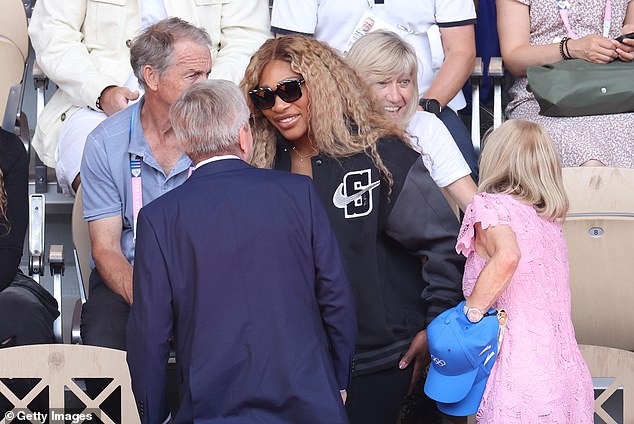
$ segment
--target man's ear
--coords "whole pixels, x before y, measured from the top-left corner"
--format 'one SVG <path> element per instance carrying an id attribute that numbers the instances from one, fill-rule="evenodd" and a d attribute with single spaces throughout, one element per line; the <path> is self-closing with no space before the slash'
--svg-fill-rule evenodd
<path id="1" fill-rule="evenodd" d="M 159 82 L 160 79 L 158 71 L 152 67 L 146 64 L 143 69 L 143 78 L 145 82 L 146 88 L 156 92 Z"/>
<path id="2" fill-rule="evenodd" d="M 250 125 L 247 123 L 240 128 L 239 133 L 239 146 L 241 154 L 240 156 L 244 161 L 249 162 L 251 161 L 253 154 L 253 139 L 251 131 Z"/>

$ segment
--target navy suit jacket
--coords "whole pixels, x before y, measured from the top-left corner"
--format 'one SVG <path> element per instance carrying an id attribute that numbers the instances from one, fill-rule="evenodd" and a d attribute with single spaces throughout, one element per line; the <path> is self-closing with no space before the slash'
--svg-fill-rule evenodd
<path id="1" fill-rule="evenodd" d="M 139 215 L 134 270 L 134 298 L 127 329 L 128 362 L 141 419 L 145 423 L 161 423 L 167 416 L 165 369 L 169 353 L 168 338 L 174 334 L 179 382 L 180 408 L 174 418 L 174 423 L 347 423 L 339 391 L 348 385 L 356 335 L 356 324 L 353 298 L 339 250 L 326 213 L 309 178 L 288 173 L 254 168 L 239 159 L 224 159 L 203 165 L 182 185 L 145 206 Z"/>

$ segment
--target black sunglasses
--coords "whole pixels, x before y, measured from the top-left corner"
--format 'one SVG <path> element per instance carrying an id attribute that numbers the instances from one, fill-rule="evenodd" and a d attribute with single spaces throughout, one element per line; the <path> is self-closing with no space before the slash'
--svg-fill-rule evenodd
<path id="1" fill-rule="evenodd" d="M 259 87 L 248 92 L 250 98 L 256 108 L 262 110 L 272 108 L 275 104 L 275 97 L 277 96 L 285 102 L 290 103 L 296 101 L 302 97 L 301 85 L 305 82 L 303 78 L 299 78 L 297 79 L 292 79 L 279 82 L 274 90 L 268 87 Z"/>

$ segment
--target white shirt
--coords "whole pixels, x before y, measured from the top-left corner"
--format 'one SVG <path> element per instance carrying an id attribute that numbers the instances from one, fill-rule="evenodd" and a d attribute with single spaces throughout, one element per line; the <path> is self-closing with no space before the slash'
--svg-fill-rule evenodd
<path id="1" fill-rule="evenodd" d="M 473 0 L 385 0 L 384 6 L 378 5 L 373 6 L 382 14 L 389 14 L 393 24 L 407 28 L 410 33 L 404 37 L 414 48 L 419 59 L 419 73 L 418 78 L 420 95 L 427 91 L 444 58 L 438 27 L 463 25 L 475 23 L 476 14 Z M 339 50 L 343 51 L 359 20 L 365 11 L 372 8 L 373 0 L 274 0 L 271 23 L 273 32 L 283 32 L 287 31 L 309 34 Z M 461 110 L 466 103 L 461 92 L 448 105 L 455 110 Z"/>
<path id="2" fill-rule="evenodd" d="M 141 30 L 159 21 L 168 17 L 168 15 L 163 0 L 141 0 Z"/>
<path id="3" fill-rule="evenodd" d="M 209 163 L 216 161 L 227 159 L 241 159 L 236 155 L 231 154 L 227 155 L 224 155 L 214 156 L 207 159 L 201 161 L 195 165 L 194 170 L 196 170 L 202 166 Z"/>
<path id="4" fill-rule="evenodd" d="M 413 148 L 421 154 L 423 161 L 435 183 L 442 188 L 471 173 L 469 167 L 451 135 L 443 123 L 433 113 L 418 111 L 411 120 L 407 129 Z"/>
<path id="5" fill-rule="evenodd" d="M 168 17 L 164 2 L 164 0 L 143 0 L 140 2 L 141 10 L 141 20 L 140 31 L 157 22 Z M 124 86 L 133 91 L 139 91 L 140 93 L 139 99 L 144 93 L 144 91 L 140 86 L 136 77 L 132 71 Z"/>

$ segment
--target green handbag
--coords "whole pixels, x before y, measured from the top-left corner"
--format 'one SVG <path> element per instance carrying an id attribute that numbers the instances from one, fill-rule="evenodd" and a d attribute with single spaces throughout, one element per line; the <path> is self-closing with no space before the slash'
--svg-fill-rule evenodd
<path id="1" fill-rule="evenodd" d="M 528 67 L 527 71 L 528 83 L 527 89 L 533 93 L 540 107 L 540 114 L 545 116 L 562 117 L 597 115 L 634 112 L 634 62 L 624 62 L 616 60 L 607 64 L 596 64 L 580 59 L 575 59 L 542 66 Z"/>

